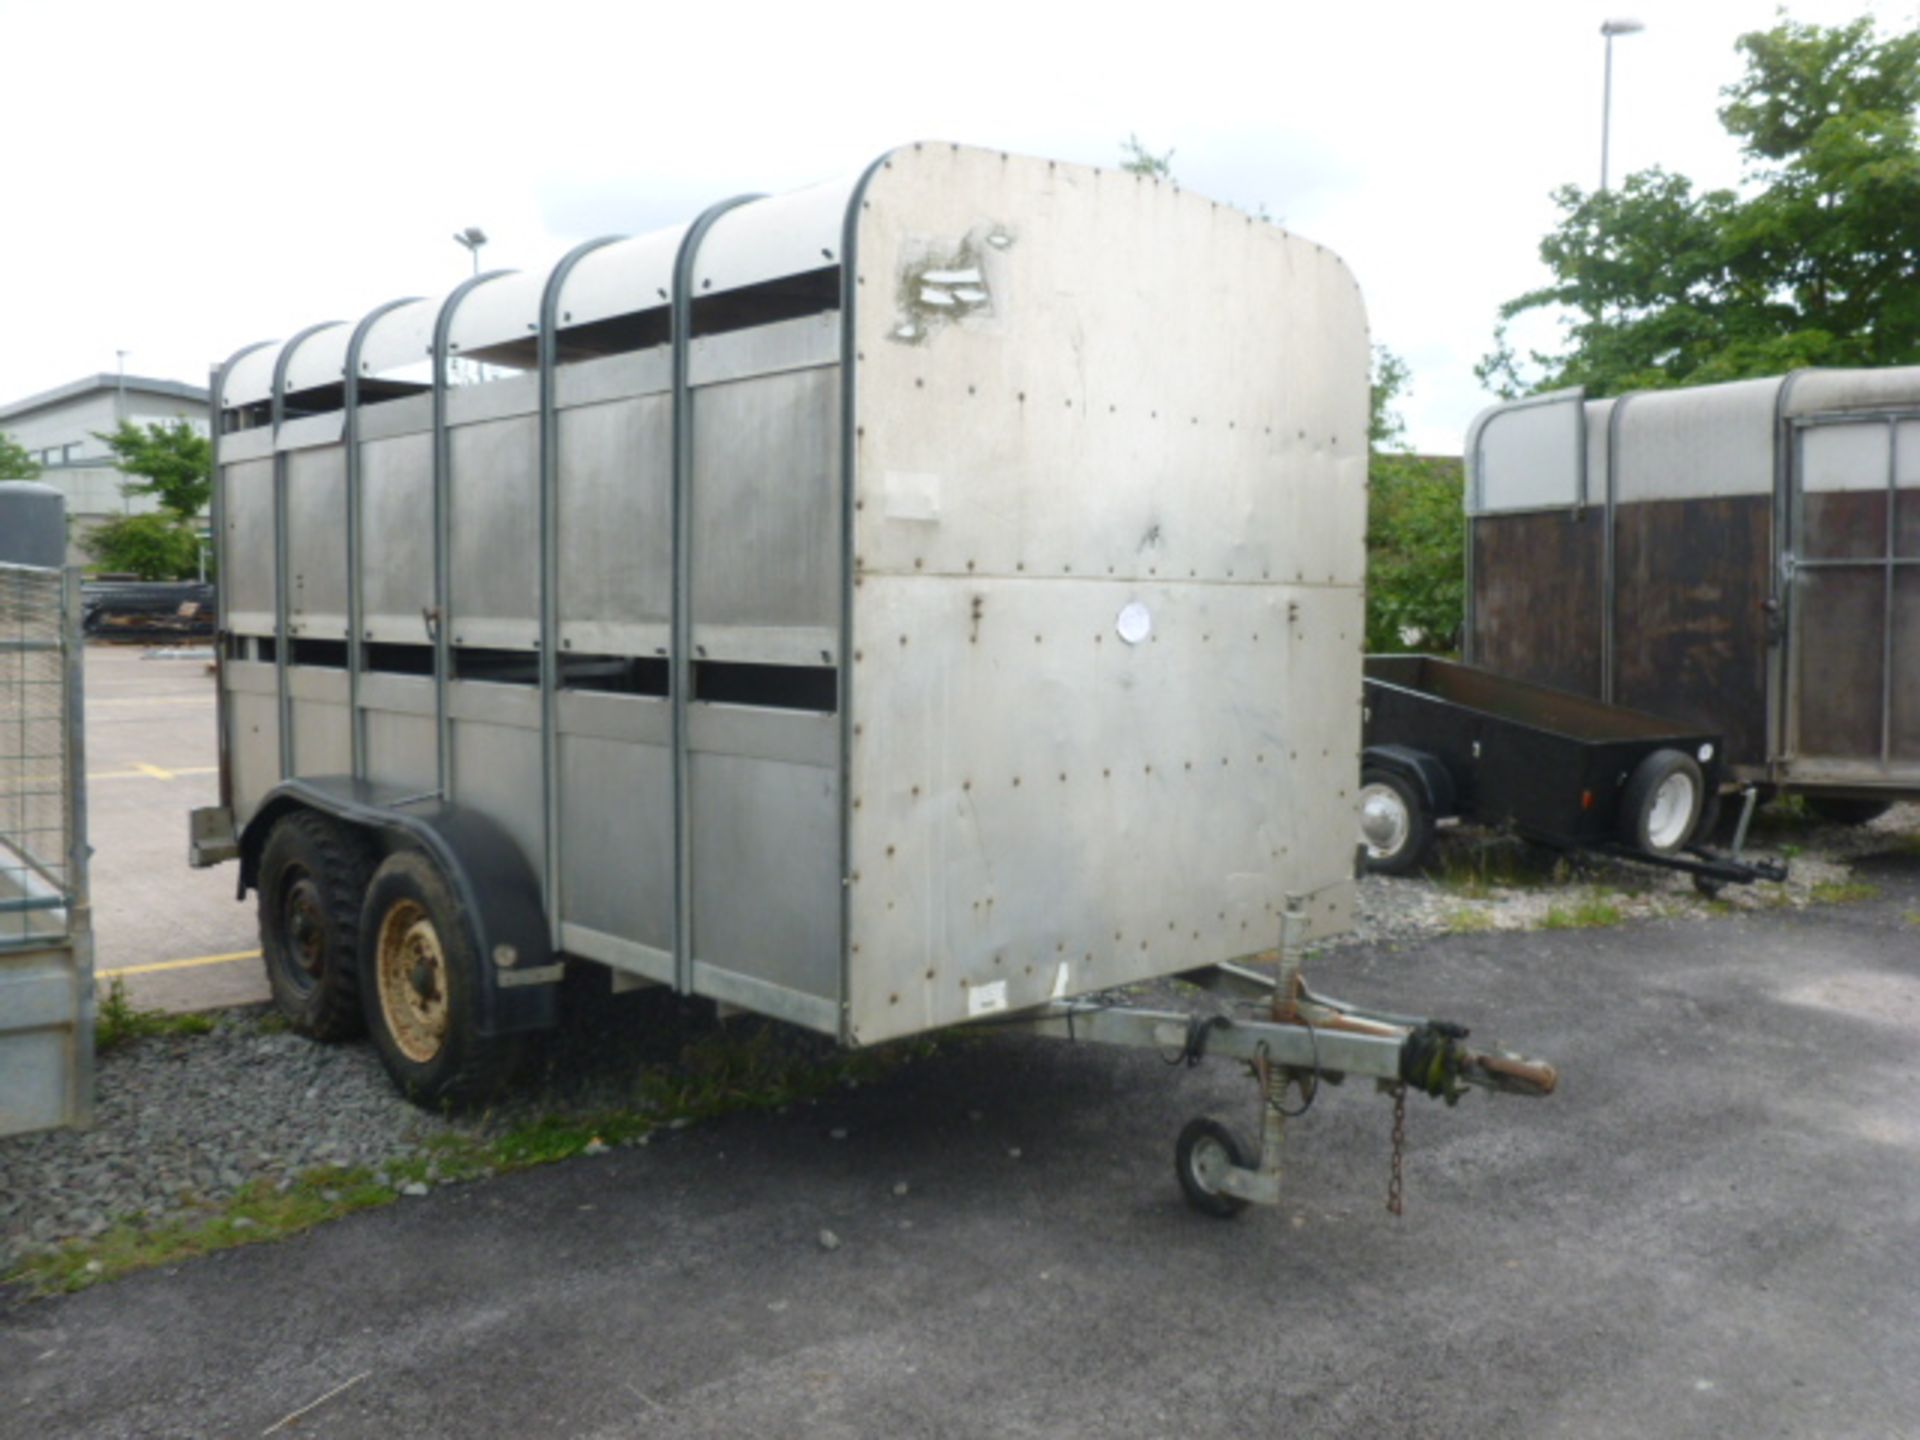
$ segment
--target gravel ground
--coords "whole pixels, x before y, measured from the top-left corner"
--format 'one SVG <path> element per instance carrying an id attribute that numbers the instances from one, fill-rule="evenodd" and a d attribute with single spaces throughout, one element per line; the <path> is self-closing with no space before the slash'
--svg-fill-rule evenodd
<path id="1" fill-rule="evenodd" d="M 258 1009 L 225 1012 L 209 1035 L 137 1041 L 99 1058 L 97 1121 L 91 1129 L 0 1140 L 0 1275 L 30 1253 L 101 1233 L 118 1220 L 189 1215 L 264 1177 L 281 1184 L 318 1165 L 381 1167 L 430 1150 L 436 1136 L 493 1134 L 555 1112 L 585 1115 L 634 1103 L 642 1070 L 674 1057 L 707 1026 L 701 1007 L 644 992 L 591 1006 L 594 1019 L 569 1025 L 537 1055 L 533 1076 L 500 1108 L 480 1115 L 436 1116 L 397 1097 L 368 1044 L 321 1046 L 280 1030 Z M 1370 877 L 1362 884 L 1356 936 L 1346 945 L 1400 945 L 1449 930 L 1527 930 L 1605 912 L 1599 923 L 1655 916 L 1712 918 L 1732 908 L 1800 907 L 1829 898 L 1859 857 L 1920 843 L 1920 806 L 1905 805 L 1863 828 L 1826 826 L 1792 814 L 1768 818 L 1749 847 L 1757 854 L 1789 857 L 1794 872 L 1786 885 L 1730 886 L 1712 903 L 1696 894 L 1686 876 L 1608 861 L 1561 862 L 1505 837 L 1462 829 L 1443 831 L 1435 862 L 1426 874 L 1405 878 Z M 814 1038 L 784 1031 L 779 1043 L 806 1052 L 821 1046 Z"/>

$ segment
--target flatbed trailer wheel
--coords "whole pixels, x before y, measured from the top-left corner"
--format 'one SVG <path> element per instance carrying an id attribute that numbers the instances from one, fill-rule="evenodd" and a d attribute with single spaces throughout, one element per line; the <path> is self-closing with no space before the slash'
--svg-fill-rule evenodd
<path id="1" fill-rule="evenodd" d="M 1683 849 L 1695 832 L 1705 803 L 1705 786 L 1699 765 L 1689 756 L 1675 749 L 1659 749 L 1646 756 L 1634 769 L 1623 792 L 1617 823 L 1621 838 L 1637 849 L 1660 855 L 1674 854 Z"/>
<path id="2" fill-rule="evenodd" d="M 1411 872 L 1422 862 L 1431 846 L 1435 819 L 1420 792 L 1405 776 L 1382 768 L 1363 769 L 1359 799 L 1361 836 L 1366 856 L 1365 866 L 1369 872 L 1398 875 Z"/>
<path id="3" fill-rule="evenodd" d="M 312 810 L 297 810 L 276 821 L 263 849 L 257 891 L 262 958 L 275 1006 L 296 1031 L 325 1042 L 350 1038 L 363 1032 L 363 1015 L 358 986 L 358 933 L 362 902 L 374 859 L 368 847 L 354 831 Z"/>
<path id="4" fill-rule="evenodd" d="M 1229 1170 L 1249 1168 L 1251 1151 L 1229 1126 L 1209 1117 L 1199 1117 L 1186 1124 L 1176 1143 L 1175 1165 L 1178 1179 L 1189 1205 L 1205 1214 L 1222 1219 L 1233 1218 L 1247 1208 L 1248 1200 L 1224 1192 L 1219 1186 Z"/>
<path id="5" fill-rule="evenodd" d="M 371 877 L 361 918 L 360 977 L 367 1025 L 388 1074 L 402 1093 L 421 1105 L 465 1103 L 495 1094 L 510 1079 L 519 1048 L 510 1037 L 482 1036 L 477 1027 L 478 954 L 470 926 L 446 878 L 427 855 L 414 849 L 392 853 Z"/>

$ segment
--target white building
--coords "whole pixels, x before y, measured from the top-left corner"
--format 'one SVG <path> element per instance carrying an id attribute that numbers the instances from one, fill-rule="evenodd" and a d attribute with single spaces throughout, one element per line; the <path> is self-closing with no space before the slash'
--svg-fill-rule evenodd
<path id="1" fill-rule="evenodd" d="M 90 562 L 79 542 L 94 525 L 113 515 L 149 512 L 159 507 L 152 497 L 123 495 L 126 478 L 115 465 L 110 449 L 94 436 L 114 430 L 122 418 L 139 426 L 185 419 L 200 435 L 209 434 L 208 395 L 206 388 L 169 380 L 99 373 L 0 407 L 0 430 L 42 466 L 39 480 L 66 493 L 69 519 L 69 564 Z"/>

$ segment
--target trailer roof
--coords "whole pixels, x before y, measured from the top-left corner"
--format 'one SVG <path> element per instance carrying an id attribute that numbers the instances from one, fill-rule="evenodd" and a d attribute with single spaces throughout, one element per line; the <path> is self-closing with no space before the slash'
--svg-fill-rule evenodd
<path id="1" fill-rule="evenodd" d="M 753 198 L 720 215 L 703 237 L 694 263 L 693 294 L 699 299 L 838 265 L 849 204 L 859 178 L 857 173 L 778 196 Z M 428 299 L 405 303 L 372 321 L 361 350 L 360 374 L 370 377 L 428 359 L 435 325 L 446 303 L 454 303 L 448 334 L 450 352 L 506 365 L 528 358 L 549 280 L 561 261 L 527 272 L 506 272 Z M 683 224 L 604 244 L 582 255 L 564 279 L 559 308 L 563 329 L 662 308 L 671 302 L 674 269 L 690 226 Z M 285 354 L 284 394 L 297 394 L 339 382 L 355 325 L 337 321 L 300 339 L 266 345 L 230 362 L 215 402 L 221 409 L 257 404 L 271 399 L 274 376 Z"/>

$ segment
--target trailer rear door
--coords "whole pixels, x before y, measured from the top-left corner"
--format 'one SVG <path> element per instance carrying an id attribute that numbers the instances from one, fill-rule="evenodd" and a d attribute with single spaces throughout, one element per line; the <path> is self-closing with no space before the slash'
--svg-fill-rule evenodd
<path id="1" fill-rule="evenodd" d="M 1899 763 L 1920 760 L 1920 413 L 1812 416 L 1794 422 L 1789 500 L 1789 548 L 1784 560 L 1790 596 L 1785 730 L 1793 779 L 1871 783 Z"/>

